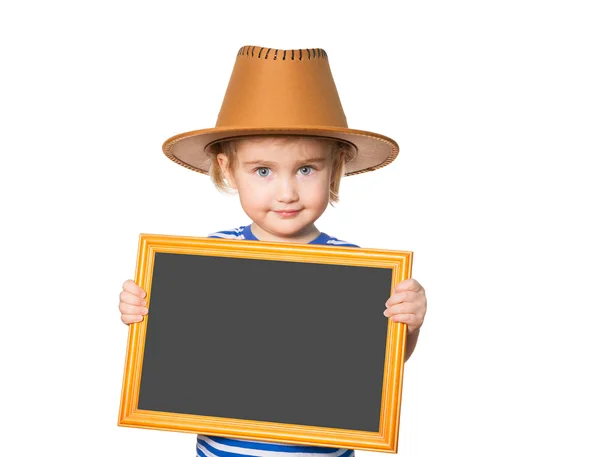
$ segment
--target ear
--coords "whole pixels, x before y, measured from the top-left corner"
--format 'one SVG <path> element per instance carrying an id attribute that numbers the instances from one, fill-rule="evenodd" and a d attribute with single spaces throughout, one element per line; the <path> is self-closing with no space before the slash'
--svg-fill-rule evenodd
<path id="1" fill-rule="evenodd" d="M 233 179 L 233 174 L 230 169 L 230 164 L 229 159 L 224 153 L 219 153 L 217 156 L 217 160 L 220 168 L 227 182 L 230 187 L 237 190 L 234 178 Z"/>

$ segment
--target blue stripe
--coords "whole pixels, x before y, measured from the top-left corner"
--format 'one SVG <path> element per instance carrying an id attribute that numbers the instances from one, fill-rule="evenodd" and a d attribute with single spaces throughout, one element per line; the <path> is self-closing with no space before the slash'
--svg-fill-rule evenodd
<path id="1" fill-rule="evenodd" d="M 219 235 L 232 235 L 237 236 L 241 235 L 241 232 L 233 231 L 220 231 L 216 232 L 213 232 L 210 234 L 214 236 Z"/>
<path id="2" fill-rule="evenodd" d="M 338 452 L 339 449 L 326 448 L 311 446 L 303 446 L 287 445 L 249 441 L 243 441 L 232 439 L 211 436 L 210 439 L 220 444 L 245 449 L 261 450 L 266 451 L 288 453 L 301 453 L 324 454 L 330 454 Z M 216 449 L 205 441 L 198 437 L 197 441 L 203 445 L 214 454 L 224 457 L 234 457 L 244 455 Z M 344 453 L 343 456 L 346 457 L 350 454 Z"/>
<path id="3" fill-rule="evenodd" d="M 312 446 L 308 446 L 288 445 L 272 443 L 266 443 L 251 441 L 245 441 L 219 437 L 210 437 L 210 439 L 221 444 L 250 449 L 254 449 L 278 452 L 293 452 L 316 453 L 320 453 L 324 454 L 329 453 L 334 453 L 338 451 L 338 449 L 325 448 Z"/>

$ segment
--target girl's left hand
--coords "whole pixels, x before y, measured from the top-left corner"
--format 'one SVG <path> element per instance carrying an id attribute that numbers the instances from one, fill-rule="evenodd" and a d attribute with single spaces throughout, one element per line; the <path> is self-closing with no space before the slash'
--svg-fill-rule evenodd
<path id="1" fill-rule="evenodd" d="M 385 304 L 387 308 L 383 314 L 395 322 L 405 323 L 408 328 L 408 335 L 419 329 L 423 323 L 427 308 L 427 300 L 424 288 L 415 280 L 411 278 L 403 281 L 397 284 L 392 295 Z"/>

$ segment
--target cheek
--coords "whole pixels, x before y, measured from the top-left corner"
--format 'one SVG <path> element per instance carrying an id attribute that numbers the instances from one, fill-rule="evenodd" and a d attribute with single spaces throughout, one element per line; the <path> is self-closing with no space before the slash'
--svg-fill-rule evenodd
<path id="1" fill-rule="evenodd" d="M 329 180 L 327 174 L 323 174 L 316 177 L 312 177 L 308 178 L 305 182 L 306 185 L 304 187 L 306 197 L 307 196 L 314 200 L 329 199 Z"/>
<path id="2" fill-rule="evenodd" d="M 265 207 L 265 204 L 269 202 L 269 195 L 266 186 L 260 186 L 250 178 L 242 179 L 239 181 L 238 192 L 242 206 L 248 209 Z"/>

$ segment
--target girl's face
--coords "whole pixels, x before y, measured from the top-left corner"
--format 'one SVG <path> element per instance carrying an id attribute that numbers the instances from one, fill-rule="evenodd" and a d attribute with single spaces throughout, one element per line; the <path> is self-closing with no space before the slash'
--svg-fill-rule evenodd
<path id="1" fill-rule="evenodd" d="M 305 243 L 310 242 L 320 234 L 314 223 L 326 209 L 329 202 L 329 192 L 332 173 L 332 162 L 331 145 L 326 141 L 307 138 L 282 138 L 265 137 L 238 141 L 236 146 L 237 162 L 234 170 L 230 174 L 228 159 L 223 153 L 216 156 L 230 186 L 238 191 L 243 210 L 253 220 L 252 231 L 257 238 L 264 241 L 279 241 Z"/>

